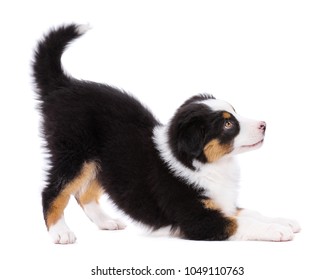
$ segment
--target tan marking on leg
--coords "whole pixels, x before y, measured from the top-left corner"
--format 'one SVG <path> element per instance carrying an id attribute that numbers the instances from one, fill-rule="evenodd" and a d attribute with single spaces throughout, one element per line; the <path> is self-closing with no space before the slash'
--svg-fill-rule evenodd
<path id="1" fill-rule="evenodd" d="M 218 139 L 212 139 L 204 148 L 204 153 L 209 163 L 216 161 L 226 154 L 230 153 L 232 150 L 232 148 L 230 144 L 221 144 Z"/>
<path id="2" fill-rule="evenodd" d="M 103 189 L 101 188 L 100 183 L 96 180 L 98 179 L 94 179 L 85 191 L 79 195 L 76 196 L 77 200 L 81 207 L 83 207 L 83 205 L 87 204 L 93 201 L 95 201 L 97 204 L 99 200 L 99 199 L 103 193 Z"/>
<path id="3" fill-rule="evenodd" d="M 203 199 L 202 202 L 205 208 L 213 210 L 221 211 L 220 207 L 218 207 L 218 205 L 211 199 Z"/>
<path id="4" fill-rule="evenodd" d="M 82 168 L 78 176 L 73 179 L 72 181 L 67 184 L 61 192 L 52 203 L 48 211 L 46 220 L 46 224 L 48 229 L 58 221 L 62 216 L 63 212 L 67 205 L 71 195 L 76 193 L 82 188 L 86 186 L 95 178 L 96 174 L 96 167 L 95 163 L 91 162 L 89 163 L 85 163 Z"/>
<path id="5" fill-rule="evenodd" d="M 223 117 L 224 119 L 228 119 L 231 118 L 231 114 L 227 112 L 223 112 Z"/>
<path id="6" fill-rule="evenodd" d="M 236 218 L 232 217 L 225 217 L 229 222 L 229 223 L 226 229 L 226 232 L 228 235 L 230 237 L 236 233 L 238 227 L 237 220 Z"/>
<path id="7" fill-rule="evenodd" d="M 238 225 L 237 223 L 237 219 L 234 217 L 226 217 L 222 212 L 222 216 L 227 220 L 226 230 L 226 234 L 230 237 L 236 233 Z M 202 202 L 205 208 L 213 210 L 220 211 L 221 213 L 222 209 L 211 199 L 203 199 Z"/>

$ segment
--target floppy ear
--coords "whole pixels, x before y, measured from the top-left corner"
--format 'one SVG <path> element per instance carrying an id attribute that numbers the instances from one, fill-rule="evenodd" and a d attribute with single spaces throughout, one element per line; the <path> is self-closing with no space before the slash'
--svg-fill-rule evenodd
<path id="1" fill-rule="evenodd" d="M 194 169 L 192 163 L 194 159 L 198 159 L 203 152 L 204 145 L 205 139 L 205 113 L 202 106 L 198 104 L 192 104 L 185 107 L 182 107 L 176 114 L 172 120 L 170 125 L 169 132 L 169 143 L 175 157 L 185 165 L 190 168 Z"/>
<path id="2" fill-rule="evenodd" d="M 178 132 L 177 151 L 181 154 L 192 159 L 197 158 L 203 152 L 204 136 L 204 125 L 196 117 L 188 122 L 183 124 L 178 128 Z"/>

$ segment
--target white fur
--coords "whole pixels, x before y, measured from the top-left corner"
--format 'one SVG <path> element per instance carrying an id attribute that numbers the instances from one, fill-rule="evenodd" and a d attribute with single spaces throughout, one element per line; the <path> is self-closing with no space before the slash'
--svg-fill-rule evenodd
<path id="1" fill-rule="evenodd" d="M 83 205 L 83 209 L 88 218 L 100 228 L 98 229 L 109 230 L 120 230 L 125 228 L 125 226 L 121 221 L 114 219 L 110 218 L 103 210 L 99 204 L 94 201 Z"/>
<path id="2" fill-rule="evenodd" d="M 84 34 L 92 28 L 90 24 L 81 24 L 77 26 L 76 30 L 78 34 L 82 35 Z"/>
<path id="3" fill-rule="evenodd" d="M 288 241 L 293 239 L 295 233 L 300 231 L 300 226 L 296 221 L 287 219 L 279 218 L 272 218 L 266 217 L 257 212 L 249 210 L 242 210 L 237 218 L 238 224 L 237 232 L 229 240 L 253 240 L 276 241 Z"/>
<path id="4" fill-rule="evenodd" d="M 169 146 L 168 139 L 168 126 L 157 126 L 154 131 L 154 139 L 156 146 L 159 151 L 161 156 L 173 173 L 178 177 L 185 179 L 187 182 L 205 190 L 205 195 L 214 200 L 227 215 L 234 215 L 236 212 L 236 205 L 238 190 L 239 172 L 239 168 L 235 158 L 228 156 L 222 158 L 216 162 L 204 164 L 198 161 L 193 162 L 197 170 L 192 170 L 185 166 L 175 158 Z"/>
<path id="5" fill-rule="evenodd" d="M 72 231 L 70 230 L 65 221 L 64 216 L 62 216 L 54 225 L 50 226 L 49 231 L 49 233 L 54 243 L 59 244 L 70 244 L 75 243 L 76 239 L 76 237 Z"/>
<path id="6" fill-rule="evenodd" d="M 258 220 L 259 221 L 266 223 L 272 223 L 277 224 L 288 227 L 294 232 L 292 233 L 297 233 L 301 230 L 300 226 L 298 222 L 294 220 L 283 218 L 273 218 L 264 216 L 258 212 L 246 209 L 245 209 L 240 212 L 240 217 L 246 217 Z"/>
<path id="7" fill-rule="evenodd" d="M 238 134 L 235 138 L 233 142 L 233 150 L 230 154 L 233 155 L 252 150 L 261 147 L 261 142 L 264 138 L 263 131 L 259 129 L 260 124 L 263 122 L 246 118 L 236 113 L 231 105 L 225 101 L 213 99 L 209 99 L 202 101 L 198 102 L 208 106 L 214 111 L 224 111 L 228 112 L 234 116 L 238 121 L 240 126 L 240 130 Z M 255 144 L 259 143 L 258 145 L 250 147 L 250 146 Z"/>
<path id="8" fill-rule="evenodd" d="M 227 102 L 223 100 L 211 99 L 205 99 L 207 100 L 199 101 L 199 103 L 204 104 L 211 108 L 214 111 L 226 111 L 230 113 L 233 113 L 234 116 L 236 113 L 232 106 L 232 105 Z"/>
<path id="9" fill-rule="evenodd" d="M 300 227 L 296 221 L 279 218 L 268 218 L 261 215 L 254 211 L 244 210 L 237 216 L 237 203 L 239 184 L 239 168 L 234 155 L 239 153 L 257 148 L 261 146 L 264 135 L 259 127 L 262 122 L 247 119 L 236 114 L 232 106 L 228 102 L 211 99 L 210 100 L 200 101 L 216 111 L 226 111 L 234 115 L 237 119 L 240 125 L 240 131 L 233 144 L 233 151 L 215 162 L 204 164 L 198 161 L 194 160 L 193 164 L 195 170 L 190 169 L 177 160 L 173 154 L 168 141 L 168 132 L 169 126 L 157 126 L 154 130 L 154 142 L 162 158 L 174 175 L 185 180 L 187 182 L 205 190 L 205 195 L 212 199 L 225 215 L 236 217 L 238 225 L 237 231 L 229 240 L 255 240 L 278 241 L 285 241 L 292 240 L 295 232 L 299 231 Z"/>
<path id="10" fill-rule="evenodd" d="M 237 217 L 238 226 L 237 231 L 229 240 L 251 240 L 274 241 L 288 241 L 293 239 L 294 234 L 290 227 L 274 223 L 267 223 L 259 221 L 259 220 L 248 217 Z"/>
<path id="11" fill-rule="evenodd" d="M 94 202 L 91 202 L 82 206 L 85 213 L 91 221 L 95 223 L 100 229 L 107 230 L 120 230 L 126 227 L 121 221 L 114 219 L 110 218 L 102 209 L 98 203 Z M 75 235 L 66 224 L 64 216 L 62 216 L 56 223 L 49 228 L 49 233 L 54 243 L 59 244 L 70 244 L 75 243 L 76 239 Z"/>

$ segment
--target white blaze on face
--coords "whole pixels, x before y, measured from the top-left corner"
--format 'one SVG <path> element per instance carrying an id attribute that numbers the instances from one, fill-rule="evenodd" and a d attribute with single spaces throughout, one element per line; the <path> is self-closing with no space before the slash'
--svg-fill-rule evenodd
<path id="1" fill-rule="evenodd" d="M 240 153 L 246 151 L 247 151 L 258 148 L 262 145 L 264 139 L 265 123 L 261 121 L 258 121 L 245 118 L 240 116 L 236 116 L 239 122 L 240 126 L 240 131 L 234 141 L 234 149 L 235 147 L 234 153 Z"/>
<path id="2" fill-rule="evenodd" d="M 212 99 L 208 99 L 206 100 L 198 102 L 206 105 L 212 109 L 214 111 L 226 111 L 234 115 L 234 116 L 236 115 L 235 111 L 231 105 L 227 102 L 222 100 Z"/>
<path id="3" fill-rule="evenodd" d="M 206 105 L 214 111 L 225 111 L 229 113 L 235 117 L 239 123 L 240 130 L 238 134 L 234 139 L 233 144 L 233 150 L 230 154 L 236 154 L 244 152 L 255 149 L 260 147 L 262 143 L 264 138 L 264 134 L 266 126 L 265 122 L 261 121 L 254 120 L 243 117 L 237 114 L 232 106 L 228 102 L 221 100 L 211 99 L 210 99 L 199 102 Z"/>

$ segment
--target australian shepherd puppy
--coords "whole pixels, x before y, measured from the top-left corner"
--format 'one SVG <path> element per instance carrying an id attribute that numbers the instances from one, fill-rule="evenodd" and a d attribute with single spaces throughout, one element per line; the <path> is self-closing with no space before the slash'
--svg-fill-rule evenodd
<path id="1" fill-rule="evenodd" d="M 229 103 L 215 99 L 212 95 L 203 94 L 194 96 L 183 103 L 166 125 L 161 124 L 145 106 L 132 96 L 118 89 L 102 84 L 74 79 L 65 73 L 61 64 L 61 56 L 67 45 L 86 31 L 86 26 L 71 24 L 51 30 L 39 43 L 36 49 L 33 65 L 33 74 L 40 103 L 40 109 L 43 119 L 43 133 L 50 156 L 50 167 L 45 188 L 42 194 L 43 209 L 46 226 L 54 242 L 63 244 L 74 243 L 76 238 L 65 222 L 64 210 L 72 194 L 86 214 L 100 229 L 116 230 L 125 228 L 123 223 L 110 217 L 100 208 L 99 201 L 101 194 L 106 193 L 117 206 L 133 219 L 153 229 L 157 229 L 168 226 L 173 230 L 177 230 L 183 238 L 195 240 L 253 240 L 284 241 L 291 240 L 300 227 L 296 221 L 279 218 L 267 218 L 253 211 L 238 208 L 237 203 L 239 171 L 235 158 L 236 154 L 259 148 L 263 143 L 266 127 L 266 122 L 251 120 L 240 116 Z"/>

